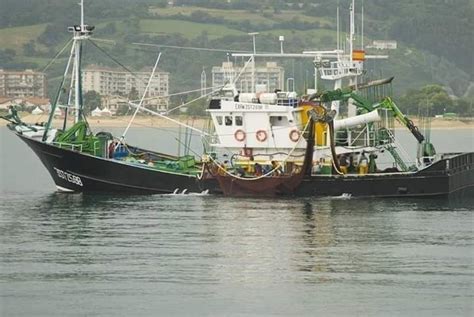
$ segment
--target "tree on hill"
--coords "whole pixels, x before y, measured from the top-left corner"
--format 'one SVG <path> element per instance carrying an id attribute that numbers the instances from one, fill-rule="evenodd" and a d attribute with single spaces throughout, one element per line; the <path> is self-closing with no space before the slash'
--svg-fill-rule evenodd
<path id="1" fill-rule="evenodd" d="M 36 55 L 37 52 L 36 51 L 35 41 L 34 40 L 30 40 L 30 41 L 24 44 L 22 48 L 23 48 L 23 54 L 26 56 L 32 56 Z"/>
<path id="2" fill-rule="evenodd" d="M 428 85 L 416 90 L 410 90 L 404 95 L 400 99 L 398 103 L 401 109 L 406 113 L 414 115 L 420 114 L 433 116 L 436 115 L 441 115 L 445 113 L 455 113 L 462 116 L 472 116 L 472 100 L 464 99 L 455 99 L 451 98 L 443 87 L 438 85 Z"/>
<path id="3" fill-rule="evenodd" d="M 87 91 L 89 92 L 85 93 L 83 98 L 84 102 L 83 108 L 85 113 L 89 114 L 95 109 L 98 107 L 100 108 L 101 106 L 101 96 L 98 92 L 94 91 Z"/>
<path id="4" fill-rule="evenodd" d="M 133 86 L 127 96 L 127 98 L 131 101 L 135 101 L 139 99 L 139 94 L 136 88 L 134 87 Z"/>

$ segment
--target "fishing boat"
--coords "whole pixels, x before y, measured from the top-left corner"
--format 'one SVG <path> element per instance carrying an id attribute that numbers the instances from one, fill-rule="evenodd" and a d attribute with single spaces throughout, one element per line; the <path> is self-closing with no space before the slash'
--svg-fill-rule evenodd
<path id="1" fill-rule="evenodd" d="M 14 107 L 9 108 L 9 114 L 1 117 L 9 122 L 7 126 L 12 131 L 33 150 L 50 174 L 58 190 L 64 192 L 122 192 L 140 194 L 196 192 L 202 192 L 198 178 L 204 166 L 191 155 L 174 156 L 145 149 L 128 144 L 125 137 L 131 122 L 124 133 L 118 138 L 107 132 L 92 133 L 85 116 L 82 95 L 81 68 L 82 45 L 92 34 L 94 27 L 84 23 L 84 5 L 83 0 L 79 3 L 81 7 L 81 23 L 68 28 L 72 35 L 70 55 L 47 122 L 43 124 L 27 124 L 22 121 Z M 67 103 L 60 108 L 64 116 L 63 127 L 53 127 L 53 118 L 59 107 L 59 103 L 62 97 L 66 97 Z M 62 96 L 67 77 L 70 76 L 70 88 L 68 96 Z M 68 127 L 68 116 L 74 116 L 74 123 Z M 153 75 L 159 60 L 159 55 L 151 75 Z M 133 118 L 141 107 L 138 103 Z"/>
<path id="2" fill-rule="evenodd" d="M 354 1 L 352 1 L 348 49 L 341 50 L 339 46 L 333 51 L 307 51 L 300 54 L 268 53 L 259 54 L 255 52 L 248 54 L 232 54 L 236 57 L 248 57 L 245 67 L 255 67 L 255 58 L 313 58 L 316 77 L 335 82 L 332 91 L 315 91 L 300 97 L 291 89 L 270 91 L 256 85 L 251 92 L 240 93 L 236 86 L 237 78 L 230 78 L 229 83 L 210 101 L 208 109 L 215 131 L 211 141 L 215 156 L 227 161 L 231 170 L 243 170 L 248 174 L 255 173 L 255 166 L 271 167 L 273 162 L 277 162 L 284 172 L 290 172 L 296 165 L 302 167 L 308 140 L 300 137 L 308 120 L 308 111 L 323 106 L 336 112 L 333 126 L 319 121 L 314 126 L 314 145 L 312 152 L 311 173 L 306 174 L 296 188 L 286 194 L 306 196 L 339 196 L 343 195 L 388 197 L 409 196 L 443 196 L 474 189 L 474 152 L 462 153 L 437 153 L 430 139 L 430 128 L 429 119 L 422 120 L 423 132 L 402 112 L 390 95 L 393 77 L 361 83 L 359 79 L 363 73 L 363 64 L 366 59 L 384 57 L 367 55 L 363 49 L 354 49 Z M 411 160 L 396 138 L 394 121 L 408 130 L 417 141 L 418 147 L 415 160 Z M 341 115 L 341 103 L 347 103 L 347 114 Z M 220 190 L 227 194 L 229 185 L 220 183 Z M 335 135 L 335 146 L 330 145 L 330 137 L 333 131 Z M 380 157 L 392 162 L 382 166 Z M 205 177 L 204 182 L 213 180 Z"/>
<path id="3" fill-rule="evenodd" d="M 345 194 L 356 196 L 439 196 L 446 195 L 474 187 L 474 153 L 437 153 L 431 142 L 398 107 L 389 96 L 373 104 L 348 88 L 321 93 L 315 97 L 318 105 L 350 99 L 360 108 L 357 116 L 334 120 L 335 147 L 330 146 L 328 139 L 332 129 L 326 124 L 319 122 L 315 123 L 310 173 L 306 174 L 296 188 L 283 194 L 290 194 L 306 196 L 339 196 Z M 277 92 L 274 97 L 275 103 L 246 102 L 238 101 L 237 95 L 233 98 L 212 99 L 208 110 L 215 126 L 216 134 L 214 138 L 217 142 L 213 144 L 215 153 L 226 151 L 230 170 L 243 170 L 250 174 L 255 173 L 255 166 L 271 167 L 273 162 L 278 162 L 284 172 L 290 173 L 294 166 L 303 166 L 308 141 L 300 136 L 305 132 L 303 128 L 308 120 L 307 112 L 315 107 L 303 99 L 287 99 L 288 94 Z M 418 141 L 417 160 L 409 162 L 403 159 L 401 148 L 395 136 L 394 120 L 398 120 Z M 378 164 L 378 158 L 383 156 L 393 161 L 383 168 Z M 217 176 L 222 192 L 228 193 L 229 184 L 223 185 L 221 176 Z M 285 97 L 279 98 L 279 93 Z"/>

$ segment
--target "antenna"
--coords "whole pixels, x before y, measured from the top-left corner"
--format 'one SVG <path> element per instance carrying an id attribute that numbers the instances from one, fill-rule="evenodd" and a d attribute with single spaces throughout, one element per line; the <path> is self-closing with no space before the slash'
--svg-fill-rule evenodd
<path id="1" fill-rule="evenodd" d="M 284 54 L 283 47 L 284 37 L 285 36 L 281 35 L 279 37 L 281 52 L 281 54 Z"/>
<path id="2" fill-rule="evenodd" d="M 362 0 L 361 15 L 362 20 L 361 24 L 361 49 L 364 50 L 364 1 Z"/>
<path id="3" fill-rule="evenodd" d="M 251 58 L 252 62 L 252 77 L 251 75 L 252 81 L 252 87 L 251 91 L 254 92 L 256 91 L 255 82 L 255 72 L 256 72 L 255 68 L 255 64 L 256 46 L 256 35 L 260 34 L 257 32 L 252 32 L 247 34 L 250 35 L 253 37 L 253 54 Z"/>
<path id="4" fill-rule="evenodd" d="M 253 37 L 253 54 L 256 54 L 256 35 L 260 34 L 257 32 L 252 32 L 247 34 Z"/>
<path id="5" fill-rule="evenodd" d="M 337 6 L 336 16 L 337 22 L 337 50 L 341 49 L 340 48 L 340 29 L 339 12 L 339 6 Z"/>
<path id="6" fill-rule="evenodd" d="M 350 30 L 349 43 L 349 47 L 350 61 L 352 61 L 353 60 L 352 55 L 353 49 L 354 31 L 354 17 L 355 1 L 353 0 L 350 8 Z"/>
<path id="7" fill-rule="evenodd" d="M 81 29 L 83 32 L 84 28 L 84 5 L 83 1 L 85 0 L 81 0 L 80 7 L 81 5 Z"/>
<path id="8" fill-rule="evenodd" d="M 201 75 L 201 96 L 202 96 L 206 95 L 207 85 L 207 81 L 206 74 L 204 66 Z"/>

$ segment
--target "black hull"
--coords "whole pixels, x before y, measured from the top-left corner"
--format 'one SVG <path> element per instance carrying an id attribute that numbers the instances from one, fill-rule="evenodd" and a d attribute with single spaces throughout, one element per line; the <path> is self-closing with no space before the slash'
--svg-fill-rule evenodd
<path id="1" fill-rule="evenodd" d="M 469 192 L 474 191 L 474 153 L 463 153 L 443 159 L 437 162 L 425 169 L 414 173 L 370 174 L 361 176 L 355 175 L 333 176 L 326 176 L 322 175 L 306 177 L 302 182 L 296 193 L 299 196 L 340 196 L 344 194 L 350 194 L 351 196 L 368 197 L 427 197 L 446 196 L 462 192 Z"/>
<path id="2" fill-rule="evenodd" d="M 65 191 L 84 192 L 100 192 L 140 194 L 172 193 L 176 191 L 199 192 L 207 189 L 212 193 L 222 194 L 216 178 L 199 181 L 195 176 L 168 172 L 125 164 L 119 161 L 100 158 L 56 147 L 22 135 L 17 135 L 35 152 L 49 172 L 58 188 Z M 440 160 L 426 169 L 412 173 L 379 174 L 375 175 L 370 174 L 362 176 L 353 175 L 337 176 L 306 176 L 294 193 L 289 195 L 298 196 L 339 196 L 346 194 L 356 197 L 427 197 L 446 196 L 466 192 L 474 192 L 474 153 L 464 153 Z"/>
<path id="3" fill-rule="evenodd" d="M 59 190 L 75 192 L 94 192 L 140 194 L 152 194 L 180 192 L 202 192 L 200 185 L 196 176 L 156 170 L 150 168 L 130 165 L 119 161 L 101 158 L 61 148 L 21 135 L 17 134 L 37 155 L 50 174 Z"/>

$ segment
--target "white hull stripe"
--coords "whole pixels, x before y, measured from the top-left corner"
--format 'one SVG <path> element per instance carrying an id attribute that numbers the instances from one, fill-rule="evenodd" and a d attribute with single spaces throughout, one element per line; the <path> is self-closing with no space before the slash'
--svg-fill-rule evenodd
<path id="1" fill-rule="evenodd" d="M 58 190 L 58 191 L 63 192 L 73 192 L 75 191 L 67 188 L 66 188 L 56 185 L 56 186 Z"/>

